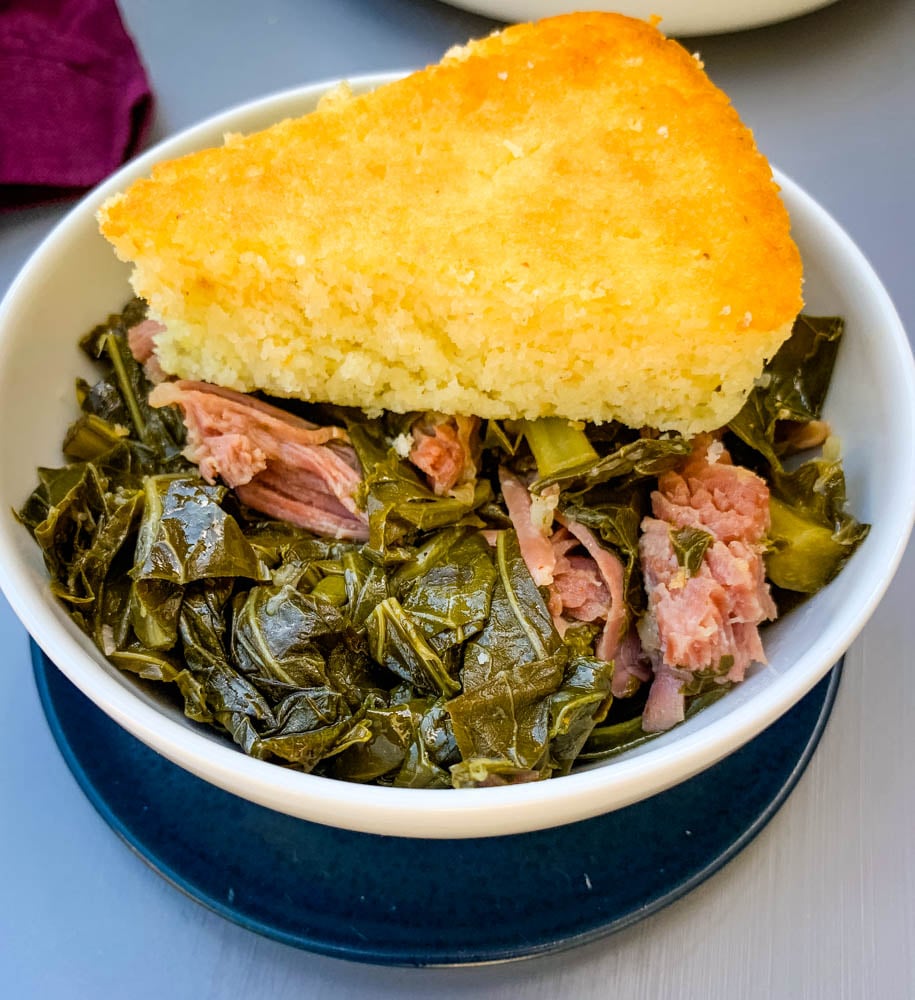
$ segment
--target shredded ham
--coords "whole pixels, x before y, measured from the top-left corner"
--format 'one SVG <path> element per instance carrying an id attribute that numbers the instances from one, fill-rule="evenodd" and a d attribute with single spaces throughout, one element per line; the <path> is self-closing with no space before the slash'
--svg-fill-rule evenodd
<path id="1" fill-rule="evenodd" d="M 553 576 L 556 564 L 556 554 L 548 536 L 533 524 L 531 517 L 531 499 L 529 491 L 519 478 L 500 466 L 499 477 L 503 495 L 510 519 L 517 535 L 522 556 L 534 581 L 537 586 L 549 586 L 553 581 Z"/>
<path id="2" fill-rule="evenodd" d="M 501 467 L 499 476 L 505 503 L 519 542 L 522 556 L 535 584 L 549 588 L 548 607 L 557 630 L 563 636 L 573 621 L 590 622 L 602 621 L 604 625 L 595 650 L 597 657 L 608 661 L 615 658 L 627 622 L 627 615 L 623 591 L 624 573 L 622 562 L 616 554 L 602 546 L 590 529 L 574 520 L 555 514 L 561 526 L 555 530 L 541 518 L 536 524 L 532 518 L 533 508 L 531 494 L 519 478 Z M 585 554 L 575 551 L 585 549 Z"/>
<path id="3" fill-rule="evenodd" d="M 155 353 L 155 336 L 165 330 L 165 326 L 154 320 L 148 319 L 140 322 L 129 329 L 127 333 L 128 345 L 132 355 L 137 362 L 143 365 L 146 376 L 152 383 L 157 384 L 165 380 L 167 376 L 163 370 Z"/>
<path id="4" fill-rule="evenodd" d="M 562 522 L 571 534 L 584 546 L 599 572 L 607 594 L 606 598 L 593 616 L 585 620 L 593 621 L 600 618 L 605 620 L 604 628 L 595 650 L 597 657 L 608 661 L 614 658 L 620 643 L 622 632 L 627 622 L 627 615 L 624 597 L 624 568 L 618 556 L 601 545 L 590 529 L 568 518 L 561 518 Z"/>
<path id="5" fill-rule="evenodd" d="M 685 681 L 689 679 L 689 673 L 676 670 L 663 663 L 656 668 L 642 716 L 642 730 L 649 733 L 665 731 L 683 720 L 685 716 L 685 700 L 681 690 Z"/>
<path id="6" fill-rule="evenodd" d="M 614 658 L 614 668 L 611 686 L 611 693 L 615 699 L 633 696 L 642 684 L 651 680 L 652 674 L 650 663 L 644 654 L 638 632 L 635 627 L 630 627 L 626 634 L 620 642 Z"/>
<path id="7" fill-rule="evenodd" d="M 409 460 L 427 476 L 434 492 L 438 496 L 449 495 L 456 487 L 474 480 L 477 472 L 473 445 L 473 437 L 479 427 L 479 418 L 460 416 L 443 418 L 431 416 L 416 422 L 411 431 L 413 442 L 409 454 Z"/>
<path id="8" fill-rule="evenodd" d="M 779 452 L 782 456 L 796 453 L 823 445 L 831 434 L 831 428 L 827 422 L 820 420 L 811 420 L 806 422 L 799 423 L 790 421 L 780 421 L 776 426 L 776 439 L 783 450 Z"/>
<path id="9" fill-rule="evenodd" d="M 692 453 L 680 470 L 661 475 L 658 490 L 651 495 L 653 516 L 643 519 L 640 541 L 640 556 L 650 607 L 640 626 L 643 647 L 651 656 L 655 674 L 643 718 L 645 731 L 662 731 L 683 719 L 684 699 L 679 689 L 693 671 L 715 669 L 728 657 L 732 665 L 722 673 L 721 680 L 742 681 L 750 664 L 766 661 L 758 630 L 759 624 L 777 615 L 765 578 L 763 551 L 769 523 L 769 490 L 764 481 L 748 470 L 733 466 L 721 444 L 706 437 L 697 439 Z M 691 576 L 678 563 L 670 531 L 695 527 L 713 536 L 697 572 Z"/>
<path id="10" fill-rule="evenodd" d="M 659 477 L 658 490 L 651 495 L 653 515 L 678 528 L 695 527 L 706 531 L 725 543 L 738 539 L 756 543 L 764 537 L 769 527 L 768 487 L 765 482 L 751 471 L 731 464 L 730 456 L 718 442 L 710 442 L 705 437 L 698 439 L 693 451 L 679 471 L 670 471 Z"/>
<path id="11" fill-rule="evenodd" d="M 150 394 L 151 406 L 180 405 L 189 436 L 184 455 L 197 464 L 203 477 L 212 483 L 219 477 L 237 492 L 240 499 L 259 511 L 327 536 L 364 541 L 368 536 L 366 517 L 356 506 L 353 495 L 361 480 L 359 464 L 344 429 L 336 427 L 321 428 L 278 408 L 237 392 L 199 382 L 179 381 L 159 383 Z"/>
<path id="12" fill-rule="evenodd" d="M 592 622 L 609 602 L 609 592 L 594 561 L 586 556 L 569 555 L 570 551 L 579 547 L 579 540 L 564 527 L 560 527 L 549 539 L 555 558 L 553 579 L 550 585 L 548 607 L 562 635 L 570 623 L 562 618 L 564 614 L 579 621 Z"/>
<path id="13" fill-rule="evenodd" d="M 165 330 L 165 326 L 154 320 L 146 319 L 130 328 L 127 333 L 129 350 L 138 363 L 142 364 L 155 354 L 155 335 Z"/>

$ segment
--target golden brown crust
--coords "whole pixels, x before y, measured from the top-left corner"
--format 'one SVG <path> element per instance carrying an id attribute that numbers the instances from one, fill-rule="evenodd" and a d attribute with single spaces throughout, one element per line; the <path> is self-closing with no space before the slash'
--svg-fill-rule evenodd
<path id="1" fill-rule="evenodd" d="M 134 286 L 170 328 L 158 344 L 162 363 L 181 376 L 347 404 L 506 416 L 558 415 L 674 428 L 689 432 L 721 425 L 736 411 L 764 362 L 784 339 L 801 305 L 801 263 L 771 171 L 725 95 L 711 84 L 697 60 L 646 22 L 593 12 L 515 26 L 449 53 L 441 63 L 358 98 L 338 94 L 312 114 L 160 166 L 102 208 L 101 231 L 135 267 Z"/>

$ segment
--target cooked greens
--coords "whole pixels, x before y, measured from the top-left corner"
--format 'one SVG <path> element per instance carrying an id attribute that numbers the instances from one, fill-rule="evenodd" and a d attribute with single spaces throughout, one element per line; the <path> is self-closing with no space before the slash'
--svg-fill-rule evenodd
<path id="1" fill-rule="evenodd" d="M 798 467 L 794 472 L 773 472 L 770 506 L 771 522 L 766 567 L 768 578 L 782 589 L 812 594 L 832 580 L 867 534 L 869 526 L 861 524 L 848 512 L 845 491 L 845 478 L 839 461 L 812 459 Z"/>
<path id="2" fill-rule="evenodd" d="M 729 429 L 751 447 L 755 449 L 776 469 L 780 469 L 783 452 L 777 440 L 780 422 L 805 423 L 819 419 L 831 378 L 845 321 L 838 317 L 816 317 L 801 315 L 796 322 L 791 336 L 781 347 L 768 365 L 740 412 L 729 424 Z"/>
<path id="3" fill-rule="evenodd" d="M 85 336 L 80 344 L 101 370 L 95 385 L 77 380 L 78 415 L 62 444 L 67 466 L 38 470 L 38 485 L 17 515 L 42 549 L 53 593 L 112 663 L 147 682 L 168 684 L 190 719 L 218 728 L 252 756 L 336 778 L 404 787 L 446 788 L 513 783 L 567 774 L 577 762 L 604 759 L 651 738 L 640 726 L 646 690 L 632 677 L 624 698 L 611 696 L 615 664 L 596 656 L 602 626 L 584 620 L 559 630 L 546 589 L 535 584 L 499 488 L 499 465 L 529 482 L 534 502 L 552 504 L 563 524 L 579 525 L 620 559 L 626 623 L 637 622 L 646 606 L 639 559 L 639 532 L 657 476 L 681 463 L 692 444 L 680 435 L 641 433 L 619 426 L 585 427 L 557 419 L 484 424 L 478 476 L 447 492 L 434 490 L 397 444 L 408 438 L 417 414 L 375 416 L 332 407 L 317 408 L 323 418 L 345 428 L 363 475 L 356 500 L 367 521 L 367 542 L 332 540 L 254 512 L 226 487 L 205 482 L 184 455 L 185 431 L 179 408 L 149 406 L 150 382 L 129 349 L 128 330 L 146 315 L 136 300 Z M 819 457 L 787 470 L 784 428 L 819 421 L 842 330 L 841 320 L 802 317 L 728 430 L 771 486 L 771 527 L 767 555 L 768 576 L 781 589 L 810 594 L 833 578 L 868 531 L 848 513 L 841 464 Z M 676 560 L 687 576 L 697 573 L 713 537 L 687 527 L 670 533 Z M 728 662 L 686 684 L 688 716 L 725 692 Z"/>
<path id="4" fill-rule="evenodd" d="M 820 419 L 845 323 L 840 317 L 815 317 L 803 315 L 796 321 L 792 335 L 774 356 L 737 417 L 727 427 L 754 452 L 771 489 L 770 512 L 772 521 L 766 563 L 767 577 L 781 589 L 811 595 L 832 580 L 867 534 L 869 526 L 858 523 L 848 510 L 844 473 L 840 461 L 814 457 L 788 472 L 781 461 L 789 450 L 781 433 L 785 426 L 809 424 Z"/>

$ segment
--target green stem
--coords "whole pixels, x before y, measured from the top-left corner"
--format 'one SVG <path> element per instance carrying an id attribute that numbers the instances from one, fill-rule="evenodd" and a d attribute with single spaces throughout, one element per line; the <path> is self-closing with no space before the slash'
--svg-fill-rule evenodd
<path id="1" fill-rule="evenodd" d="M 120 345 L 113 335 L 109 334 L 105 336 L 104 348 L 112 364 L 120 390 L 133 422 L 138 436 L 143 443 L 150 444 L 147 433 L 147 425 L 135 396 L 125 361 L 121 353 Z"/>
<path id="2" fill-rule="evenodd" d="M 548 417 L 532 421 L 522 420 L 522 430 L 538 466 L 538 478 L 543 479 L 594 463 L 599 458 L 581 427 L 564 418 Z"/>

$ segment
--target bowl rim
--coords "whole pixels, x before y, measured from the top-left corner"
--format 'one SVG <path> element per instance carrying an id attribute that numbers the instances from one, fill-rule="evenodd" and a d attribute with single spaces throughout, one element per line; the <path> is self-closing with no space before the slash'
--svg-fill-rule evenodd
<path id="1" fill-rule="evenodd" d="M 664 33 L 674 37 L 690 37 L 740 31 L 774 24 L 810 13 L 830 5 L 837 0 L 753 0 L 739 4 L 724 0 L 668 0 L 663 5 L 642 0 L 629 0 L 610 4 L 593 4 L 594 9 L 620 12 L 632 17 L 647 19 L 653 14 L 661 13 Z M 575 11 L 581 9 L 580 0 L 445 0 L 456 7 L 503 21 L 528 21 Z"/>
<path id="2" fill-rule="evenodd" d="M 145 703 L 134 690 L 105 672 L 54 614 L 48 589 L 39 594 L 30 570 L 19 554 L 13 532 L 23 530 L 11 517 L 0 525 L 0 586 L 17 616 L 47 655 L 72 682 L 119 725 L 170 760 L 211 783 L 254 802 L 314 822 L 375 834 L 448 838 L 515 834 L 586 819 L 655 795 L 710 766 L 763 730 L 811 689 L 844 653 L 881 600 L 903 555 L 915 516 L 915 367 L 909 342 L 890 298 L 866 258 L 837 222 L 797 184 L 773 167 L 774 176 L 788 202 L 797 203 L 829 237 L 829 245 L 865 279 L 890 350 L 896 355 L 896 375 L 904 389 L 908 409 L 899 416 L 909 426 L 900 474 L 910 489 L 892 499 L 894 535 L 883 534 L 881 558 L 885 571 L 872 582 L 853 613 L 830 629 L 826 647 L 816 648 L 815 664 L 808 649 L 792 668 L 717 721 L 668 745 L 549 781 L 449 793 L 440 789 L 405 789 L 356 784 L 295 771 L 249 757 Z M 272 93 L 214 114 L 151 147 L 82 198 L 34 250 L 0 302 L 0 368 L 8 351 L 7 320 L 52 249 L 106 199 L 157 162 L 197 147 L 216 130 L 235 131 L 242 119 L 314 99 L 341 81 L 330 79 Z M 405 75 L 399 71 L 349 77 L 348 82 L 359 93 Z"/>

